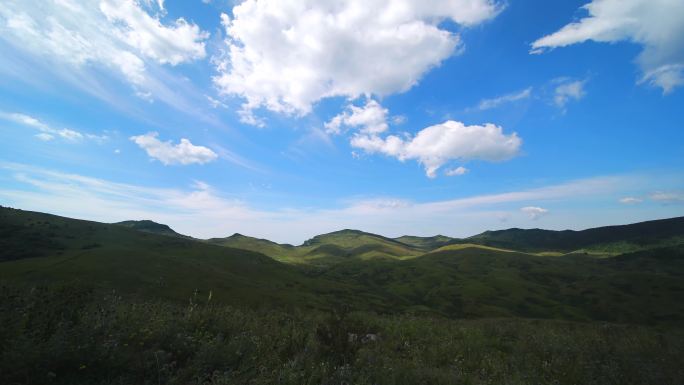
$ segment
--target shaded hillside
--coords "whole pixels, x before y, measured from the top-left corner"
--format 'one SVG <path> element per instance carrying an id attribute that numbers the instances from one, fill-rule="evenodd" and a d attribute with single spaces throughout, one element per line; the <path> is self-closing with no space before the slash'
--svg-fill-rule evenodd
<path id="1" fill-rule="evenodd" d="M 465 239 L 452 241 L 452 243 L 474 243 L 513 250 L 538 252 L 545 251 L 570 252 L 585 249 L 589 251 L 603 252 L 616 254 L 641 250 L 656 247 L 679 245 L 684 243 L 684 217 L 649 221 L 626 225 L 610 226 L 595 228 L 579 231 L 568 230 L 558 231 L 535 229 L 520 229 L 516 228 L 496 231 L 488 231 Z"/>
<path id="2" fill-rule="evenodd" d="M 537 318 L 554 318 L 578 320 L 602 320 L 631 323 L 663 323 L 676 324 L 684 321 L 684 303 L 679 300 L 684 293 L 684 252 L 679 248 L 651 250 L 617 259 L 599 259 L 577 255 L 558 257 L 547 257 L 475 247 L 467 247 L 459 249 L 446 249 L 412 259 L 400 261 L 375 260 L 366 262 L 352 261 L 338 264 L 325 271 L 321 276 L 342 281 L 356 281 L 379 293 L 391 293 L 412 304 L 410 310 L 416 312 L 438 312 L 451 317 L 479 318 L 519 316 Z"/>

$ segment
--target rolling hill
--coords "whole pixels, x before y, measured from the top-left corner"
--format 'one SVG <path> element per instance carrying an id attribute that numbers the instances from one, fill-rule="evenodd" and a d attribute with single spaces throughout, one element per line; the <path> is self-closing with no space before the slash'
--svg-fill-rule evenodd
<path id="1" fill-rule="evenodd" d="M 605 320 L 628 323 L 673 324 L 684 322 L 684 305 L 679 299 L 684 293 L 684 247 L 668 244 L 681 233 L 681 218 L 574 232 L 545 232 L 552 241 L 540 241 L 534 236 L 516 240 L 517 229 L 469 238 L 470 244 L 443 238 L 401 237 L 402 241 L 353 230 L 345 230 L 317 236 L 299 246 L 284 245 L 236 234 L 230 237 L 205 241 L 169 235 L 164 225 L 152 225 L 152 233 L 145 222 L 143 227 L 91 222 L 20 210 L 1 208 L 0 215 L 0 280 L 6 284 L 27 286 L 73 283 L 138 297 L 186 301 L 193 296 L 206 297 L 210 291 L 215 302 L 250 307 L 269 306 L 326 309 L 342 306 L 377 312 L 422 313 L 460 318 L 523 317 L 577 320 Z M 606 259 L 575 252 L 551 257 L 538 254 L 544 244 L 553 250 L 570 251 L 567 237 L 580 237 L 589 246 L 620 244 L 640 245 L 640 250 Z"/>
<path id="2" fill-rule="evenodd" d="M 342 230 L 326 234 L 318 235 L 306 241 L 302 245 L 296 246 L 285 244 L 280 244 L 267 240 L 237 234 L 224 238 L 214 238 L 206 241 L 210 243 L 218 245 L 244 249 L 262 253 L 281 262 L 297 264 L 306 264 L 320 266 L 326 266 L 354 258 L 359 259 L 370 259 L 379 258 L 398 259 L 416 256 L 422 254 L 425 250 L 419 247 L 381 236 L 356 230 Z"/>
<path id="3" fill-rule="evenodd" d="M 127 295 L 185 301 L 197 293 L 206 298 L 211 291 L 213 300 L 219 303 L 248 306 L 308 306 L 324 308 L 349 300 L 368 302 L 384 309 L 383 301 L 375 300 L 373 294 L 366 295 L 360 287 L 318 278 L 310 278 L 294 267 L 279 262 L 262 254 L 246 250 L 214 245 L 198 240 L 168 236 L 120 225 L 71 219 L 48 214 L 5 208 L 0 208 L 0 262 L 0 281 L 14 285 L 47 285 L 64 283 L 90 286 L 104 290 L 114 290 Z"/>

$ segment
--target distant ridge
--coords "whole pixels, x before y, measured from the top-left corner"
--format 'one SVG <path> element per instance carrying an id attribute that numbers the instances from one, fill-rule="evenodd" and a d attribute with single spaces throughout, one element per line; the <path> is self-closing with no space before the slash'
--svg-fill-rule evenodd
<path id="1" fill-rule="evenodd" d="M 571 230 L 556 231 L 552 230 L 511 228 L 506 230 L 488 231 L 468 238 L 452 240 L 449 244 L 472 243 L 501 248 L 523 251 L 548 251 L 569 252 L 584 249 L 617 253 L 636 251 L 651 247 L 671 246 L 684 243 L 684 217 L 671 218 L 641 222 L 631 224 L 600 227 L 577 231 Z"/>

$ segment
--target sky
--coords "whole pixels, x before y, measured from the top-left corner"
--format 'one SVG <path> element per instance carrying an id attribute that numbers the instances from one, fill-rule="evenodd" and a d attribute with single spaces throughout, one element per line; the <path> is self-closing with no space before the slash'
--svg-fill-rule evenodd
<path id="1" fill-rule="evenodd" d="M 203 238 L 242 234 L 297 244 L 315 235 L 348 227 L 390 236 L 439 234 L 462 237 L 488 230 L 512 228 L 580 229 L 684 215 L 684 20 L 683 0 L 593 0 L 589 1 L 503 0 L 324 0 L 4 0 L 0 6 L 0 205 L 104 222 L 147 218 L 167 225 L 182 233 Z"/>

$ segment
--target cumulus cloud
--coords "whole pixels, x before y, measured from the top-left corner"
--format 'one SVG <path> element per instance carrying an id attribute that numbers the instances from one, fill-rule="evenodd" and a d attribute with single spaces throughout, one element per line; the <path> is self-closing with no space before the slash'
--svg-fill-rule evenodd
<path id="1" fill-rule="evenodd" d="M 578 80 L 560 79 L 558 84 L 554 90 L 554 99 L 553 97 L 554 104 L 560 108 L 564 108 L 569 101 L 582 99 L 586 94 L 584 87 L 586 80 Z"/>
<path id="2" fill-rule="evenodd" d="M 140 95 L 148 95 L 152 85 L 149 79 L 145 59 L 149 58 L 157 63 L 167 63 L 172 65 L 201 58 L 206 55 L 203 41 L 209 36 L 196 25 L 179 18 L 170 26 L 162 24 L 158 17 L 149 15 L 136 0 L 108 0 L 83 2 L 72 0 L 44 1 L 39 7 L 30 2 L 18 0 L 7 0 L 0 9 L 0 37 L 19 50 L 23 51 L 80 69 L 88 65 L 103 67 L 121 76 L 138 90 Z M 154 3 L 163 11 L 163 1 Z"/>
<path id="3" fill-rule="evenodd" d="M 450 176 L 459 176 L 464 175 L 470 170 L 462 166 L 460 166 L 455 168 L 449 169 L 445 171 L 445 175 Z"/>
<path id="4" fill-rule="evenodd" d="M 143 135 L 133 136 L 129 138 L 140 147 L 145 150 L 149 157 L 159 160 L 163 165 L 177 165 L 204 164 L 215 160 L 219 157 L 215 152 L 206 147 L 193 145 L 188 139 L 182 138 L 179 143 L 174 145 L 171 141 L 162 142 L 157 138 L 159 133 L 151 132 Z"/>
<path id="5" fill-rule="evenodd" d="M 478 0 L 422 1 L 400 0 L 389 2 L 378 0 L 322 1 L 317 0 L 246 0 L 233 8 L 233 18 L 223 13 L 222 21 L 226 34 L 224 53 L 214 59 L 218 73 L 213 80 L 223 94 L 244 98 L 243 111 L 246 117 L 256 108 L 262 107 L 275 112 L 302 115 L 309 113 L 313 103 L 327 97 L 343 96 L 353 99 L 361 95 L 386 95 L 404 91 L 414 86 L 425 73 L 459 50 L 462 45 L 458 34 L 443 28 L 443 22 L 448 20 L 463 26 L 474 26 L 495 16 L 502 7 L 494 0 Z"/>
<path id="6" fill-rule="evenodd" d="M 540 207 L 532 206 L 528 206 L 520 209 L 523 213 L 527 214 L 532 220 L 536 220 L 545 215 L 548 214 L 549 210 Z"/>
<path id="7" fill-rule="evenodd" d="M 468 126 L 458 121 L 449 120 L 443 123 L 431 126 L 421 130 L 414 136 L 401 137 L 394 135 L 389 135 L 383 138 L 378 135 L 368 134 L 361 132 L 355 134 L 351 140 L 351 145 L 368 153 L 378 153 L 394 157 L 402 161 L 412 159 L 416 160 L 425 168 L 427 176 L 433 178 L 440 167 L 452 160 L 470 160 L 503 161 L 515 157 L 519 152 L 522 142 L 515 132 L 509 135 L 504 134 L 502 128 L 493 124 L 477 125 Z"/>
<path id="8" fill-rule="evenodd" d="M 634 197 L 624 197 L 620 199 L 619 198 L 619 202 L 623 204 L 629 204 L 627 205 L 636 204 L 643 202 L 643 199 Z"/>
<path id="9" fill-rule="evenodd" d="M 343 128 L 357 128 L 362 134 L 376 135 L 385 132 L 388 128 L 387 120 L 388 110 L 384 108 L 375 100 L 369 99 L 364 107 L 358 107 L 350 104 L 345 112 L 337 115 L 324 124 L 327 133 L 336 134 L 341 133 Z"/>
<path id="10" fill-rule="evenodd" d="M 666 203 L 671 203 L 684 202 L 684 192 L 678 191 L 659 191 L 661 192 L 656 192 L 650 195 L 651 199 L 657 202 Z"/>
<path id="11" fill-rule="evenodd" d="M 518 92 L 513 93 L 504 95 L 494 98 L 481 100 L 476 109 L 481 110 L 481 111 L 495 108 L 500 106 L 504 104 L 526 99 L 530 98 L 532 94 L 532 87 L 530 87 L 525 89 Z"/>
<path id="12" fill-rule="evenodd" d="M 107 135 L 82 134 L 81 132 L 66 128 L 55 128 L 40 120 L 32 116 L 16 112 L 10 113 L 0 111 L 0 119 L 18 124 L 41 131 L 34 136 L 43 141 L 50 141 L 58 137 L 73 142 L 81 140 L 85 138 L 100 141 L 108 139 Z"/>
<path id="13" fill-rule="evenodd" d="M 621 41 L 629 41 L 640 45 L 644 48 L 636 60 L 643 73 L 640 82 L 646 82 L 659 87 L 666 93 L 684 84 L 684 23 L 681 16 L 684 12 L 684 2 L 675 0 L 594 0 L 582 7 L 589 15 L 576 22 L 570 23 L 556 32 L 541 38 L 532 43 L 531 53 L 540 53 L 547 49 L 566 46 L 592 40 L 598 42 L 611 43 Z"/>

